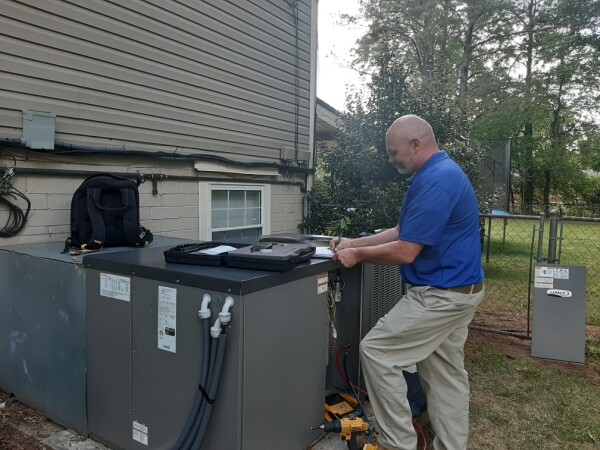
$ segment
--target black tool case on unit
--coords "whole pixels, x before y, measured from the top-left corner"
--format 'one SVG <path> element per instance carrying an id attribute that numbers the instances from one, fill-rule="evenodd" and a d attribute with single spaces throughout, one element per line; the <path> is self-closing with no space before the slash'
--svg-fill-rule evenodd
<path id="1" fill-rule="evenodd" d="M 205 253 L 224 244 L 237 249 L 245 246 L 240 244 L 226 244 L 214 242 L 195 242 L 193 243 L 188 243 L 176 246 L 164 251 L 165 261 L 171 263 L 212 266 L 217 266 L 224 265 L 227 252 L 216 254 Z"/>
<path id="2" fill-rule="evenodd" d="M 230 267 L 249 269 L 284 272 L 291 269 L 301 262 L 308 261 L 315 252 L 315 247 L 305 243 L 283 243 L 259 242 L 251 246 L 243 247 L 234 251 L 228 252 L 225 258 L 225 264 Z"/>

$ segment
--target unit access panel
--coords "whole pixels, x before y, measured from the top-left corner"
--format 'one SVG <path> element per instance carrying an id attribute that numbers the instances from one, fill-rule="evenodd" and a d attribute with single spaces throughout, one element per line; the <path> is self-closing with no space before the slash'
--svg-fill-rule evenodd
<path id="1" fill-rule="evenodd" d="M 574 266 L 543 264 L 535 264 L 534 293 L 534 306 L 532 332 L 532 356 L 536 357 L 581 363 L 585 362 L 586 279 L 586 271 L 584 266 Z"/>

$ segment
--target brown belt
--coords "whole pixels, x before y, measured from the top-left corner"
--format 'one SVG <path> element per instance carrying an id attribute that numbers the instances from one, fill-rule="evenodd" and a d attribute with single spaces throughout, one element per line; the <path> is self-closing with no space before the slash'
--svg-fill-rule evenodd
<path id="1" fill-rule="evenodd" d="M 479 282 L 479 283 L 471 285 L 457 287 L 449 288 L 447 290 L 464 294 L 474 294 L 478 293 L 482 290 L 484 285 L 483 281 Z"/>

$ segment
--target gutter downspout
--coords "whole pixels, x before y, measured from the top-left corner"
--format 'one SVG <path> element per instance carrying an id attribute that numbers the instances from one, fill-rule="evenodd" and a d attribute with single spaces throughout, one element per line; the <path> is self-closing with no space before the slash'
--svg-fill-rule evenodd
<path id="1" fill-rule="evenodd" d="M 309 122 L 309 150 L 311 155 L 309 163 L 309 169 L 313 169 L 305 175 L 306 179 L 306 192 L 304 192 L 302 207 L 302 216 L 303 220 L 308 216 L 308 191 L 312 190 L 314 183 L 314 174 L 316 166 L 316 151 L 317 147 L 316 142 L 316 126 L 317 86 L 318 52 L 318 0 L 311 0 L 311 40 L 310 83 L 309 91 L 310 99 Z"/>

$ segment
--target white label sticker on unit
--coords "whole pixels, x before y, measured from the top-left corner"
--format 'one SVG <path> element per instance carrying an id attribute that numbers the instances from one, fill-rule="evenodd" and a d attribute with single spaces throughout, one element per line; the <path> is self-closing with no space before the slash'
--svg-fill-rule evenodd
<path id="1" fill-rule="evenodd" d="M 322 275 L 318 275 L 317 282 L 317 294 L 327 293 L 328 281 L 328 274 L 320 274 Z"/>
<path id="2" fill-rule="evenodd" d="M 160 286 L 158 288 L 158 348 L 175 353 L 176 351 L 176 299 L 177 289 L 161 286 Z"/>
<path id="3" fill-rule="evenodd" d="M 550 296 L 557 297 L 568 298 L 572 297 L 572 292 L 568 290 L 554 289 L 548 289 L 547 291 L 547 295 Z"/>
<path id="4" fill-rule="evenodd" d="M 130 295 L 131 281 L 129 277 L 118 276 L 105 273 L 100 273 L 100 295 L 103 296 L 130 302 Z"/>
<path id="5" fill-rule="evenodd" d="M 534 288 L 553 288 L 553 282 L 554 269 L 552 268 L 542 266 L 542 267 L 535 267 Z"/>
<path id="6" fill-rule="evenodd" d="M 148 427 L 145 425 L 133 419 L 132 436 L 133 440 L 141 443 L 147 446 L 148 444 Z"/>
<path id="7" fill-rule="evenodd" d="M 535 270 L 535 276 L 538 277 L 547 277 L 552 278 L 554 273 L 554 269 L 550 267 L 540 266 L 542 267 L 536 267 Z"/>
<path id="8" fill-rule="evenodd" d="M 554 278 L 557 279 L 569 279 L 569 269 L 567 268 L 554 268 Z"/>

